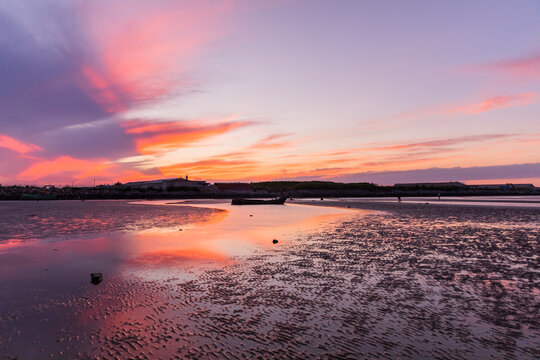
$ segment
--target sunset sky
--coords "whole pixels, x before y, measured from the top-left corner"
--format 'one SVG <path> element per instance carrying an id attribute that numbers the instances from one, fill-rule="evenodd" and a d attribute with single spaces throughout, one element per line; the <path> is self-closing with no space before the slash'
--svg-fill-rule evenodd
<path id="1" fill-rule="evenodd" d="M 533 183 L 540 187 L 540 0 L 430 1 L 295 0 L 257 1 L 210 1 L 3 0 L 0 4 L 0 184 L 76 184 L 109 183 L 182 176 L 213 181 L 307 180 L 364 181 L 386 184 L 417 181 L 463 181 L 467 183 Z"/>

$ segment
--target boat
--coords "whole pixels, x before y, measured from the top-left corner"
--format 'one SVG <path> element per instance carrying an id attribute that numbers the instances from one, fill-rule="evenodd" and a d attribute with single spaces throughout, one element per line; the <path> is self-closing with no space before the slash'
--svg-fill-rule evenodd
<path id="1" fill-rule="evenodd" d="M 278 198 L 267 200 L 255 199 L 233 198 L 231 202 L 231 205 L 262 205 L 267 204 L 282 205 L 285 203 L 286 197 L 282 196 L 276 197 Z"/>

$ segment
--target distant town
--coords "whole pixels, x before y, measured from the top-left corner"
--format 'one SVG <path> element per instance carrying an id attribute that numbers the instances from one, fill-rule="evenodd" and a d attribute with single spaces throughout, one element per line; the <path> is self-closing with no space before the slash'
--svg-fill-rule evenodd
<path id="1" fill-rule="evenodd" d="M 198 180 L 190 180 L 186 177 L 172 178 L 142 181 L 85 187 L 69 186 L 57 187 L 52 185 L 40 186 L 0 186 L 0 200 L 21 200 L 114 199 L 217 198 L 252 197 L 268 198 L 283 195 L 296 198 L 327 197 L 373 197 L 402 196 L 462 196 L 485 195 L 540 195 L 540 189 L 532 184 L 500 184 L 468 185 L 458 182 L 397 183 L 392 186 L 382 186 L 372 183 L 341 183 L 325 181 L 273 181 L 244 183 L 240 182 L 214 183 Z"/>

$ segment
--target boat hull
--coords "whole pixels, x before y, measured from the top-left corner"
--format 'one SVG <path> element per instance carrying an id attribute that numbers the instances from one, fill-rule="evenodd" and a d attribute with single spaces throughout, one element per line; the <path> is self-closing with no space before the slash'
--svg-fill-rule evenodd
<path id="1" fill-rule="evenodd" d="M 269 200 L 249 199 L 240 198 L 236 198 L 232 199 L 231 204 L 232 205 L 283 205 L 285 202 L 286 198 L 284 197 L 277 197 L 279 198 Z"/>

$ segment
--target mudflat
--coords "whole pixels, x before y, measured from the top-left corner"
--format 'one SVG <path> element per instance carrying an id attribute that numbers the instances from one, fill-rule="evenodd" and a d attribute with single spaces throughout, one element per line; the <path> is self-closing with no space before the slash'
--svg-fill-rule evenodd
<path id="1" fill-rule="evenodd" d="M 90 238 L 38 241 L 39 245 L 0 248 L 0 300 L 0 354 L 25 358 L 45 357 L 94 358 L 354 358 L 540 358 L 540 208 L 529 207 L 435 205 L 361 201 L 299 201 L 281 207 L 232 209 L 226 205 L 206 203 L 200 207 L 172 206 L 138 207 L 142 211 L 172 211 L 175 215 L 161 225 L 153 223 L 150 233 L 141 227 L 134 234 L 107 236 L 99 233 Z M 51 257 L 66 252 L 63 262 L 48 263 L 48 271 L 38 268 L 28 270 L 29 279 L 9 271 L 17 266 L 4 262 L 9 257 L 42 259 L 32 254 L 50 250 Z M 65 274 L 68 268 L 78 277 L 86 274 L 80 260 L 105 266 L 103 283 L 82 285 Z M 175 218 L 181 223 L 200 209 L 203 220 L 171 230 Z M 213 222 L 206 219 L 213 206 L 229 213 Z M 87 251 L 98 247 L 99 261 Z M 279 244 L 271 244 L 272 237 L 279 237 Z M 137 249 L 154 244 L 151 251 Z M 74 256 L 78 264 L 67 265 Z M 64 280 L 53 280 L 50 272 Z"/>

